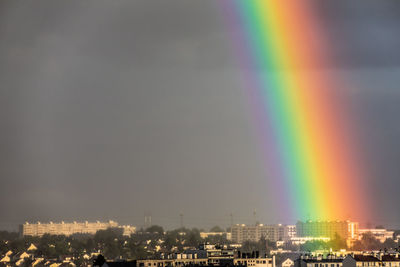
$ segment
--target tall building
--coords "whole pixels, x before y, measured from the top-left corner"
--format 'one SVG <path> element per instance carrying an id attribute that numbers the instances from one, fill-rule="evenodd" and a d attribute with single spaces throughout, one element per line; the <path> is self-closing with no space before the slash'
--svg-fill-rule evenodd
<path id="1" fill-rule="evenodd" d="M 242 224 L 238 224 L 231 227 L 232 241 L 237 243 L 241 243 L 245 241 L 250 241 L 257 242 L 263 237 L 268 240 L 277 241 L 286 239 L 286 234 L 292 234 L 293 229 L 292 227 L 289 231 L 288 227 L 280 224 L 272 225 L 265 225 L 261 224 L 255 225 L 250 225 L 252 226 Z"/>
<path id="2" fill-rule="evenodd" d="M 298 221 L 296 225 L 297 237 L 324 237 L 334 239 L 337 235 L 341 238 L 346 239 L 356 239 L 358 236 L 358 222 L 342 221 L 312 221 L 310 220 L 306 222 Z"/>
<path id="3" fill-rule="evenodd" d="M 297 234 L 296 225 L 286 225 L 285 228 L 285 236 L 284 234 L 285 240 L 286 240 L 297 237 Z"/>
<path id="4" fill-rule="evenodd" d="M 123 228 L 123 234 L 130 234 L 135 231 L 135 227 L 131 226 L 119 226 L 117 222 L 112 221 L 104 222 L 82 222 L 64 223 L 66 222 L 56 223 L 51 222 L 49 223 L 39 223 L 41 222 L 33 223 L 27 223 L 20 225 L 20 236 L 41 236 L 45 234 L 60 235 L 64 235 L 68 236 L 79 233 L 84 234 L 94 234 L 100 230 L 104 230 L 110 228 Z"/>

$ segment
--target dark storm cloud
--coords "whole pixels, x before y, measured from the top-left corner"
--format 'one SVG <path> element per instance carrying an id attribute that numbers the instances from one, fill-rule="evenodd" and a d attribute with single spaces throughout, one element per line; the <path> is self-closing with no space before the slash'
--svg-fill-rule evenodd
<path id="1" fill-rule="evenodd" d="M 365 1 L 316 1 L 316 11 L 319 16 L 322 30 L 326 33 L 333 59 L 339 67 L 365 67 L 372 68 L 400 66 L 400 55 L 399 51 L 400 43 L 400 1 L 385 1 L 367 0 Z"/>
<path id="2" fill-rule="evenodd" d="M 212 3 L 179 1 L 161 3 L 157 1 L 107 2 L 70 2 L 59 5 L 51 2 L 22 3 L 10 2 L 3 6 L 4 14 L 0 21 L 2 41 L 0 45 L 2 97 L 2 167 L 1 208 L 4 223 L 19 223 L 25 220 L 98 219 L 116 218 L 120 221 L 139 224 L 144 211 L 151 211 L 158 221 L 171 227 L 179 224 L 178 213 L 185 212 L 187 222 L 200 225 L 225 224 L 229 221 L 228 213 L 240 209 L 238 201 L 231 201 L 220 192 L 246 186 L 246 176 L 262 179 L 260 167 L 251 155 L 255 153 L 244 106 L 244 99 L 234 71 L 220 67 L 231 64 L 227 45 L 217 9 Z M 247 204 L 263 202 L 256 199 L 261 192 L 246 200 Z M 192 219 L 200 214 L 209 214 L 206 218 Z M 257 184 L 247 186 L 257 192 Z"/>
<path id="3" fill-rule="evenodd" d="M 29 2 L 1 1 L 0 6 L 0 116 L 1 130 L 0 173 L 1 181 L 0 194 L 1 228 L 28 220 L 95 219 L 114 218 L 121 222 L 141 224 L 143 212 L 152 212 L 154 221 L 171 227 L 179 225 L 179 213 L 184 212 L 187 224 L 199 226 L 229 225 L 229 213 L 234 212 L 236 222 L 249 223 L 254 207 L 259 211 L 260 221 L 267 222 L 296 218 L 278 218 L 272 215 L 276 209 L 266 188 L 267 184 L 246 97 L 241 87 L 240 72 L 233 56 L 227 31 L 215 1 L 144 1 L 41 1 Z M 352 69 L 346 74 L 362 86 L 368 84 L 369 74 L 357 70 L 367 68 L 382 68 L 383 73 L 399 65 L 399 10 L 397 1 L 321 1 L 320 12 L 324 26 L 331 34 L 335 63 L 327 68 Z M 359 114 L 371 114 L 370 123 L 367 115 L 361 117 L 368 132 L 373 121 L 383 128 L 376 137 L 366 136 L 366 140 L 373 143 L 370 153 L 376 152 L 384 138 L 388 150 L 399 135 L 394 131 L 389 139 L 385 122 L 396 120 L 389 110 L 376 108 L 382 105 L 391 106 L 400 97 L 397 93 L 385 94 L 374 88 L 351 95 L 360 106 Z M 386 184 L 398 188 L 396 164 L 391 160 L 376 166 L 377 173 L 387 172 Z M 399 75 L 375 75 L 375 81 L 384 80 L 381 87 L 397 89 Z M 232 197 L 239 190 L 245 190 L 249 194 Z M 391 203 L 392 197 L 381 198 L 380 203 Z M 399 219 L 399 214 L 391 214 L 390 223 Z M 393 150 L 386 155 L 397 156 Z M 377 186 L 381 193 L 386 189 Z"/>

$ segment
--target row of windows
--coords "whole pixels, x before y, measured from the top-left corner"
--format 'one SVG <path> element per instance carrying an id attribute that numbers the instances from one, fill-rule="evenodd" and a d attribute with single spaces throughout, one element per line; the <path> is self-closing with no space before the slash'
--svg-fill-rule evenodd
<path id="1" fill-rule="evenodd" d="M 249 260 L 251 261 L 239 261 L 236 263 L 241 264 L 246 264 L 246 262 L 247 262 L 248 265 L 251 266 L 251 263 L 261 264 L 265 264 L 268 262 L 265 260 Z"/>
<path id="2" fill-rule="evenodd" d="M 329 263 L 322 264 L 324 263 L 318 263 L 314 264 L 314 267 L 340 267 L 340 264 L 339 263 L 333 264 L 335 263 L 327 264 Z"/>
<path id="3" fill-rule="evenodd" d="M 139 266 L 142 267 L 149 266 L 147 267 L 156 266 L 160 266 L 158 267 L 165 266 L 170 266 L 173 264 L 169 262 L 164 264 L 164 262 L 148 262 L 147 264 L 143 263 L 140 263 Z M 178 266 L 185 265 L 189 263 L 187 262 L 175 262 L 175 265 Z M 201 264 L 205 265 L 208 263 L 205 261 L 201 261 L 203 262 L 197 262 L 197 264 Z"/>

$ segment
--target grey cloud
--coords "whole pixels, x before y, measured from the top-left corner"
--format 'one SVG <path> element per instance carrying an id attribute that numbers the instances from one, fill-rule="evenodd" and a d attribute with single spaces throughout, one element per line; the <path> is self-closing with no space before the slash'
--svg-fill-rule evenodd
<path id="1" fill-rule="evenodd" d="M 0 210 L 2 214 L 1 229 L 27 220 L 102 219 L 113 218 L 126 223 L 142 224 L 143 211 L 151 211 L 155 221 L 170 227 L 179 225 L 179 212 L 185 212 L 185 222 L 193 226 L 228 225 L 230 212 L 234 213 L 236 222 L 250 223 L 253 209 L 257 208 L 260 222 L 290 221 L 297 219 L 274 216 L 280 213 L 268 191 L 268 181 L 258 146 L 257 135 L 247 97 L 242 87 L 240 73 L 220 11 L 214 1 L 68 1 L 64 2 L 42 1 L 29 2 L 1 1 L 0 6 L 0 127 Z M 327 31 L 332 33 L 332 48 L 338 63 L 324 67 L 344 70 L 350 80 L 359 81 L 360 87 L 367 88 L 350 95 L 359 107 L 359 120 L 366 120 L 363 130 L 372 134 L 364 136 L 371 154 L 385 154 L 392 159 L 396 157 L 398 133 L 393 124 L 396 119 L 399 76 L 386 74 L 399 64 L 398 5 L 396 1 L 321 1 L 320 12 Z M 382 178 L 387 186 L 398 189 L 398 168 L 395 162 L 375 156 L 372 161 L 376 175 Z M 388 209 L 381 213 L 396 224 L 400 216 Z M 377 199 L 377 205 L 386 205 L 394 199 L 388 196 Z M 358 69 L 379 69 L 383 74 L 371 75 Z M 252 193 L 235 195 L 241 189 Z M 385 192 L 385 187 L 378 187 L 380 193 Z M 380 89 L 393 90 L 388 94 Z"/>

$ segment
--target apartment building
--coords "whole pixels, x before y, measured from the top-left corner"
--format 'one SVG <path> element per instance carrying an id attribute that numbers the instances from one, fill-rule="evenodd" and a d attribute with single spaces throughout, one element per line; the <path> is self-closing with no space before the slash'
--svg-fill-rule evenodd
<path id="1" fill-rule="evenodd" d="M 311 220 L 304 222 L 298 221 L 296 225 L 297 237 L 323 237 L 333 239 L 337 236 L 344 239 L 358 239 L 358 223 L 349 221 L 312 221 Z"/>
<path id="2" fill-rule="evenodd" d="M 52 223 L 54 222 L 47 223 L 43 223 L 39 222 L 35 223 L 29 223 L 27 222 L 21 225 L 20 226 L 20 236 L 43 236 L 44 234 L 59 235 L 64 235 L 69 236 L 73 234 L 94 234 L 100 230 L 104 230 L 110 228 L 123 228 L 123 233 L 128 235 L 135 232 L 136 228 L 133 226 L 121 226 L 116 222 L 111 220 L 107 222 L 99 222 L 101 221 L 93 222 L 87 222 L 89 221 L 82 222 L 78 222 L 66 223 L 62 221 L 61 223 Z"/>
<path id="3" fill-rule="evenodd" d="M 293 228 L 287 229 L 289 227 L 284 225 L 279 224 L 273 225 L 262 225 L 264 224 L 250 225 L 238 224 L 231 227 L 232 241 L 237 243 L 241 243 L 245 241 L 250 241 L 257 242 L 263 237 L 268 240 L 274 241 L 278 241 L 286 239 L 286 235 L 293 234 Z"/>

